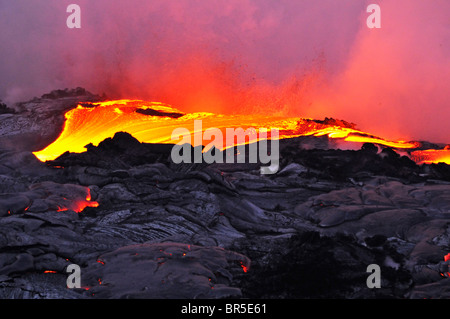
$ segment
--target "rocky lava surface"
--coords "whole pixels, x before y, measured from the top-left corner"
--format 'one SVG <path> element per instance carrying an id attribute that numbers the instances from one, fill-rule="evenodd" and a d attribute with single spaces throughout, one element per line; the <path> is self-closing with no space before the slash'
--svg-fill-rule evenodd
<path id="1" fill-rule="evenodd" d="M 450 167 L 444 164 L 418 165 L 391 149 L 365 144 L 358 150 L 340 150 L 326 137 L 302 137 L 280 141 L 280 170 L 274 175 L 260 175 L 260 164 L 173 164 L 170 158 L 171 145 L 140 143 L 127 133 L 120 132 L 96 146 L 86 145 L 86 152 L 79 154 L 66 153 L 54 161 L 42 163 L 31 153 L 55 139 L 64 122 L 64 112 L 79 101 L 94 101 L 102 98 L 79 89 L 53 92 L 42 97 L 4 109 L 0 116 L 0 298 L 406 298 L 450 298 L 449 260 L 445 257 L 450 251 Z M 66 285 L 67 267 L 70 263 L 80 265 L 82 288 L 69 289 Z M 381 289 L 368 289 L 366 267 L 377 263 L 381 268 Z M 87 207 L 77 214 L 74 203 L 85 200 L 88 192 L 91 201 L 98 201 L 98 207 Z"/>

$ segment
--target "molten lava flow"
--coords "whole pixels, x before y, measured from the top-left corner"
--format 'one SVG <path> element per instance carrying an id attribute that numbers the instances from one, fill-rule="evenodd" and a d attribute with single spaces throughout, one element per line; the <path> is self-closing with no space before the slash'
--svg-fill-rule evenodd
<path id="1" fill-rule="evenodd" d="M 442 162 L 443 163 L 450 164 L 450 149 L 446 148 L 447 149 L 437 150 L 432 149 L 430 150 L 423 150 L 413 151 L 411 154 L 411 158 L 416 162 L 419 164 L 425 164 L 438 163 Z"/>
<path id="2" fill-rule="evenodd" d="M 109 137 L 113 137 L 116 132 L 123 131 L 128 132 L 141 142 L 152 143 L 177 143 L 171 139 L 173 130 L 180 127 L 186 128 L 195 134 L 201 134 L 204 132 L 194 132 L 194 120 L 202 120 L 203 130 L 214 127 L 222 130 L 240 127 L 244 129 L 252 127 L 258 128 L 263 127 L 268 129 L 278 127 L 285 129 L 289 134 L 285 137 L 296 136 L 293 132 L 296 126 L 296 121 L 287 121 L 281 117 L 257 116 L 230 116 L 201 112 L 197 113 L 185 114 L 167 105 L 156 102 L 148 102 L 137 100 L 118 100 L 92 104 L 85 103 L 66 113 L 66 121 L 63 131 L 57 140 L 44 149 L 34 153 L 40 161 L 53 160 L 67 151 L 78 153 L 85 151 L 85 145 L 91 143 L 95 145 Z"/>
<path id="3" fill-rule="evenodd" d="M 193 146 L 210 144 L 202 140 L 203 132 L 209 128 L 216 128 L 224 132 L 228 128 L 258 129 L 263 128 L 269 130 L 276 127 L 279 131 L 279 139 L 303 136 L 327 136 L 331 138 L 342 139 L 347 142 L 374 143 L 395 148 L 412 149 L 419 147 L 419 142 L 389 141 L 357 130 L 352 126 L 340 121 L 314 121 L 309 119 L 278 117 L 267 115 L 226 115 L 201 112 L 186 114 L 166 104 L 158 102 L 148 102 L 140 100 L 116 100 L 97 103 L 84 103 L 79 105 L 65 114 L 66 120 L 64 128 L 58 139 L 44 149 L 33 154 L 42 161 L 52 160 L 68 151 L 77 153 L 85 151 L 85 146 L 90 143 L 97 145 L 107 138 L 113 137 L 116 132 L 123 131 L 128 132 L 141 142 L 152 143 L 179 143 L 171 139 L 173 130 L 181 127 L 189 130 L 194 137 L 192 142 Z M 202 132 L 194 130 L 194 120 L 202 120 Z M 230 141 L 224 141 L 220 150 L 230 146 Z M 246 143 L 257 141 L 257 136 L 255 140 L 246 139 Z M 235 145 L 238 143 L 232 140 L 231 145 Z M 448 161 L 448 150 L 445 156 Z M 79 205 L 79 209 L 87 203 Z M 195 138 L 198 133 L 201 138 Z"/>

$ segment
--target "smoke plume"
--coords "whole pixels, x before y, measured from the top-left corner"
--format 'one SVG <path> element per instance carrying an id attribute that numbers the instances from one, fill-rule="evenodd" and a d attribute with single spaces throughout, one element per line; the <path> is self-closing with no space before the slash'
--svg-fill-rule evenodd
<path id="1" fill-rule="evenodd" d="M 366 7 L 374 1 L 250 0 L 131 0 L 127 1 L 87 0 L 58 1 L 54 0 L 0 0 L 0 99 L 8 103 L 29 99 L 55 89 L 82 86 L 94 93 L 104 93 L 112 98 L 137 98 L 163 101 L 185 111 L 238 112 L 261 112 L 282 115 L 322 118 L 332 116 L 356 123 L 359 128 L 387 138 L 418 139 L 449 143 L 450 89 L 450 27 L 446 15 L 450 10 L 450 2 L 446 0 L 377 0 L 381 10 L 381 29 L 368 29 Z M 81 7 L 81 29 L 70 29 L 66 27 L 67 5 L 75 3 Z"/>

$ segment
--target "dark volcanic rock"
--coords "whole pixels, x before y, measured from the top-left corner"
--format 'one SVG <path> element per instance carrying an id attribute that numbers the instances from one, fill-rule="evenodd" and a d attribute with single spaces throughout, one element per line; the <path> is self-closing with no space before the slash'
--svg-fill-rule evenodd
<path id="1" fill-rule="evenodd" d="M 294 152 L 295 156 L 291 155 L 294 161 L 304 166 L 316 171 L 318 176 L 322 178 L 344 181 L 349 178 L 357 178 L 366 175 L 372 176 L 379 175 L 402 178 L 415 182 L 423 181 L 424 179 L 419 177 L 423 170 L 407 157 L 403 156 L 402 157 L 393 150 L 388 148 L 383 149 L 381 153 L 377 154 L 373 148 L 369 149 L 366 144 L 362 150 L 355 151 L 349 150 L 336 150 L 332 149 L 326 150 L 317 149 L 309 150 L 298 150 Z"/>
<path id="2" fill-rule="evenodd" d="M 450 251 L 450 168 L 444 164 L 420 166 L 391 149 L 364 143 L 359 151 L 333 149 L 335 141 L 322 137 L 302 137 L 280 141 L 280 167 L 275 175 L 260 175 L 261 163 L 220 164 L 194 163 L 174 164 L 170 157 L 172 145 L 140 143 L 129 134 L 120 132 L 96 146 L 86 145 L 86 152 L 79 154 L 65 153 L 53 162 L 41 163 L 27 150 L 14 150 L 8 146 L 28 135 L 45 142 L 54 132 L 43 131 L 58 124 L 62 113 L 80 98 L 71 95 L 84 94 L 86 100 L 96 98 L 81 90 L 53 92 L 43 98 L 17 105 L 14 113 L 2 114 L 0 166 L 0 298 L 221 298 L 232 297 L 257 298 L 435 298 L 448 296 L 448 262 L 443 259 Z M 67 289 L 65 268 L 73 262 L 81 267 L 84 289 Z M 382 288 L 374 290 L 366 287 L 367 267 L 370 263 L 381 266 Z M 90 192 L 91 200 L 99 202 L 99 207 L 88 207 L 78 214 L 74 212 L 79 202 L 86 202 Z"/>
<path id="3" fill-rule="evenodd" d="M 181 113 L 176 113 L 164 112 L 152 109 L 137 109 L 136 112 L 142 114 L 152 116 L 163 116 L 161 117 L 167 116 L 173 118 L 178 118 L 186 114 Z"/>
<path id="4" fill-rule="evenodd" d="M 15 110 L 10 108 L 0 100 L 0 114 L 14 114 L 15 112 Z"/>
<path id="5" fill-rule="evenodd" d="M 158 162 L 168 164 L 172 145 L 164 144 L 145 144 L 138 141 L 128 133 L 122 132 L 117 132 L 113 138 L 108 138 L 103 141 L 96 147 L 91 144 L 86 146 L 87 151 L 80 154 L 74 154 L 67 152 L 54 160 L 47 163 L 52 166 L 62 166 L 67 167 L 77 165 L 92 167 L 98 167 L 108 169 L 122 169 L 145 164 Z"/>
<path id="6" fill-rule="evenodd" d="M 71 97 L 87 96 L 91 96 L 92 98 L 96 98 L 96 95 L 93 94 L 89 92 L 85 89 L 80 87 L 78 87 L 74 89 L 69 89 L 67 88 L 63 90 L 54 90 L 49 93 L 45 94 L 43 94 L 41 98 L 44 99 L 57 99 Z"/>
<path id="7" fill-rule="evenodd" d="M 187 299 L 238 297 L 242 295 L 240 289 L 229 286 L 233 279 L 232 273 L 242 271 L 242 267 L 250 267 L 250 260 L 245 256 L 216 247 L 203 247 L 185 244 L 169 243 L 135 245 L 122 247 L 116 250 L 99 256 L 97 262 L 90 264 L 84 272 L 85 285 L 91 286 L 90 292 L 97 298 L 144 298 L 159 299 L 166 298 Z"/>
<path id="8" fill-rule="evenodd" d="M 273 243 L 270 252 L 263 257 L 251 251 L 247 254 L 254 260 L 259 260 L 252 263 L 252 270 L 242 283 L 244 296 L 250 298 L 260 298 L 275 299 L 286 298 L 290 299 L 307 298 L 315 299 L 320 298 L 392 298 L 401 297 L 411 288 L 412 278 L 408 271 L 401 266 L 405 261 L 403 256 L 395 255 L 398 264 L 386 262 L 386 258 L 392 253 L 387 246 L 380 249 L 370 248 L 357 243 L 353 237 L 341 234 L 337 234 L 332 237 L 322 236 L 317 232 L 305 232 L 292 236 L 290 239 Z M 368 289 L 364 286 L 368 275 L 366 267 L 371 264 L 381 265 L 382 277 L 381 289 Z M 264 257 L 264 263 L 257 262 Z"/>
<path id="9" fill-rule="evenodd" d="M 329 125 L 343 127 L 347 128 L 356 129 L 356 124 L 348 122 L 344 120 L 342 120 L 331 118 L 325 117 L 324 120 L 312 120 L 312 121 L 320 124 L 324 124 Z"/>

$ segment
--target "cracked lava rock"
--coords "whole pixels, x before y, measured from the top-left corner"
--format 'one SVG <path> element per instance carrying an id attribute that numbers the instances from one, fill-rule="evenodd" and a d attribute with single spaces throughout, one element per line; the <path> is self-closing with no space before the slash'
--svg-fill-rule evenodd
<path id="1" fill-rule="evenodd" d="M 324 137 L 299 137 L 280 141 L 280 169 L 275 175 L 259 175 L 259 164 L 173 164 L 170 159 L 171 144 L 142 144 L 127 133 L 120 132 L 96 146 L 88 145 L 84 153 L 66 153 L 53 161 L 42 163 L 31 154 L 55 138 L 63 123 L 63 113 L 80 101 L 96 101 L 101 98 L 80 90 L 56 92 L 18 105 L 14 111 L 0 113 L 0 280 L 0 298 L 328 298 L 450 298 L 450 282 L 447 257 L 450 250 L 450 169 L 446 164 L 418 165 L 387 147 L 378 152 L 374 145 L 366 144 L 359 150 L 338 150 L 331 139 Z M 67 268 L 70 263 L 80 265 L 82 289 L 66 288 Z M 367 265 L 375 263 L 381 266 L 381 289 L 367 289 Z"/>

